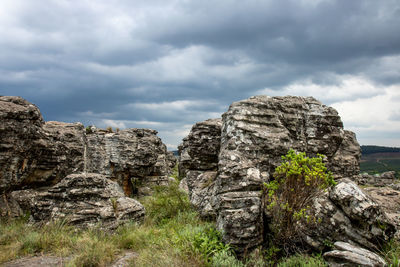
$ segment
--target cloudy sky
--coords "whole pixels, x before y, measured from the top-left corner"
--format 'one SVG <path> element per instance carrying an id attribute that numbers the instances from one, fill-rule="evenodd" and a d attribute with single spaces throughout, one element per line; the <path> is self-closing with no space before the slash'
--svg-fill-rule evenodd
<path id="1" fill-rule="evenodd" d="M 140 127 L 156 129 L 170 149 L 174 149 L 195 122 L 220 116 L 232 102 L 260 94 L 313 96 L 338 110 L 346 128 L 355 131 L 361 144 L 400 146 L 400 0 L 271 0 L 219 1 L 161 0 L 0 0 L 0 95 L 19 95 L 39 106 L 45 119 L 70 122 L 81 121 L 86 125 L 94 124 L 100 127 Z"/>

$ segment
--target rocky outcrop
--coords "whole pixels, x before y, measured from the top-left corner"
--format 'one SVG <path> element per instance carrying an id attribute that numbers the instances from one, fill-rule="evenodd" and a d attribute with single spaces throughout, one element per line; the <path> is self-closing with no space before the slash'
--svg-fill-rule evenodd
<path id="1" fill-rule="evenodd" d="M 317 224 L 302 224 L 298 231 L 303 234 L 302 239 L 312 248 L 320 251 L 326 248 L 326 244 L 333 243 L 339 241 L 355 244 L 373 251 L 377 251 L 381 248 L 380 245 L 392 238 L 395 232 L 395 227 L 390 221 L 383 209 L 370 197 L 366 194 L 352 181 L 347 178 L 339 180 L 337 185 L 327 192 L 314 199 L 313 205 L 311 208 L 311 214 L 317 219 Z"/>
<path id="2" fill-rule="evenodd" d="M 326 164 L 333 174 L 335 178 L 350 177 L 358 174 L 359 170 L 358 162 L 360 157 L 360 148 L 353 133 L 343 130 L 343 124 L 336 110 L 322 104 L 313 98 L 293 97 L 279 97 L 257 96 L 249 99 L 233 103 L 223 117 L 222 130 L 218 169 L 219 174 L 216 182 L 217 224 L 224 235 L 224 241 L 236 246 L 242 250 L 249 249 L 262 243 L 264 227 L 261 205 L 261 196 L 260 189 L 262 184 L 270 179 L 276 167 L 280 164 L 282 155 L 286 154 L 289 149 L 305 152 L 311 157 L 318 153 L 326 155 Z"/>
<path id="3" fill-rule="evenodd" d="M 66 175 L 70 173 L 83 171 L 83 124 L 77 124 L 54 123 L 52 122 L 44 123 L 43 119 L 38 108 L 24 99 L 17 97 L 0 97 L 0 134 L 1 138 L 0 147 L 0 193 L 7 192 L 18 188 L 35 186 L 44 184 L 48 184 L 59 180 Z"/>
<path id="4" fill-rule="evenodd" d="M 86 174 L 73 174 L 69 175 L 53 186 L 36 190 L 30 189 L 11 192 L 12 198 L 16 200 L 24 210 L 30 210 L 31 214 L 31 219 L 35 222 L 47 222 L 57 220 L 61 220 L 77 226 L 84 227 L 100 226 L 105 229 L 114 229 L 121 224 L 132 220 L 139 221 L 143 219 L 145 212 L 144 207 L 137 201 L 126 196 L 119 185 L 104 176 L 99 174 L 88 173 Z"/>
<path id="5" fill-rule="evenodd" d="M 193 126 L 188 136 L 183 139 L 183 143 L 178 147 L 179 157 L 179 176 L 184 178 L 189 170 L 208 171 L 216 171 L 218 166 L 218 156 L 220 148 L 221 129 L 222 123 L 221 119 L 210 119 L 205 121 L 197 123 Z"/>
<path id="6" fill-rule="evenodd" d="M 329 266 L 335 267 L 348 266 L 355 266 L 381 267 L 386 266 L 385 261 L 378 255 L 372 252 L 362 248 L 343 242 L 335 242 L 334 245 L 335 250 L 328 252 L 323 254 L 324 259 L 328 262 Z"/>
<path id="7" fill-rule="evenodd" d="M 353 182 L 359 173 L 359 163 L 361 151 L 354 133 L 344 130 L 339 114 L 332 108 L 328 107 L 311 97 L 278 97 L 259 96 L 234 103 L 222 117 L 222 122 L 215 120 L 196 123 L 180 147 L 180 176 L 184 177 L 188 187 L 190 200 L 203 216 L 217 216 L 217 227 L 222 231 L 224 241 L 231 244 L 240 253 L 250 250 L 263 242 L 268 228 L 268 215 L 264 213 L 262 206 L 261 185 L 271 179 L 275 169 L 281 162 L 281 156 L 286 154 L 290 148 L 309 155 L 325 154 L 325 164 L 339 182 L 337 186 L 314 200 L 315 217 L 321 222 L 317 227 L 298 224 L 305 244 L 314 249 L 326 249 L 326 244 L 343 241 L 373 250 L 378 249 L 378 244 L 393 236 L 394 226 L 380 207 Z"/>
<path id="8" fill-rule="evenodd" d="M 91 127 L 89 133 L 85 135 L 87 139 L 86 154 L 86 171 L 90 172 L 103 174 L 108 178 L 115 180 L 123 187 L 125 193 L 129 196 L 146 192 L 143 188 L 153 185 L 160 185 L 169 183 L 168 176 L 171 171 L 171 165 L 175 166 L 176 158 L 171 158 L 160 138 L 156 136 L 157 131 L 148 129 L 129 129 L 116 132 L 111 132 L 93 127 Z"/>
<path id="9" fill-rule="evenodd" d="M 188 187 L 189 197 L 192 204 L 199 212 L 201 217 L 206 218 L 216 218 L 216 213 L 213 204 L 215 195 L 214 190 L 215 181 L 217 176 L 218 161 L 218 157 L 220 150 L 220 140 L 222 123 L 221 119 L 212 119 L 197 123 L 192 128 L 188 136 L 184 138 L 183 142 L 179 147 L 179 176 L 184 179 Z"/>
<path id="10" fill-rule="evenodd" d="M 384 210 L 388 217 L 390 222 L 396 226 L 397 231 L 394 237 L 398 240 L 400 240 L 400 190 L 390 187 L 367 187 L 363 189 L 383 210 Z"/>
<path id="11" fill-rule="evenodd" d="M 393 171 L 390 171 L 374 175 L 366 174 L 366 173 L 358 175 L 356 178 L 357 183 L 362 185 L 366 185 L 380 187 L 388 186 L 393 187 L 391 186 L 397 186 L 395 185 L 397 181 L 396 177 L 396 173 Z"/>
<path id="12" fill-rule="evenodd" d="M 19 97 L 8 97 L 0 96 L 0 167 L 0 205 L 0 215 L 5 216 L 15 216 L 21 214 L 21 210 L 18 206 L 18 202 L 12 196 L 13 191 L 26 189 L 35 190 L 39 192 L 60 182 L 69 175 L 89 172 L 101 174 L 107 179 L 118 182 L 126 196 L 149 194 L 149 187 L 156 184 L 165 184 L 169 182 L 168 176 L 176 162 L 175 157 L 166 148 L 160 138 L 156 136 L 157 132 L 149 129 L 129 129 L 115 132 L 89 127 L 85 129 L 81 123 L 44 122 L 39 110 L 36 106 Z"/>

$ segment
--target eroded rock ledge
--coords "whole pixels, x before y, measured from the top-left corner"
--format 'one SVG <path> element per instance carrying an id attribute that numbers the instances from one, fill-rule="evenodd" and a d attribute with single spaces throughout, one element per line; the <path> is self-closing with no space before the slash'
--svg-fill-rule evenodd
<path id="1" fill-rule="evenodd" d="M 125 196 L 129 197 L 147 193 L 150 185 L 167 183 L 170 172 L 176 161 L 172 153 L 168 152 L 155 130 L 145 129 L 128 129 L 115 132 L 98 129 L 94 127 L 86 128 L 80 123 L 45 122 L 38 108 L 34 105 L 19 97 L 0 96 L 0 134 L 1 138 L 0 147 L 0 216 L 16 216 L 21 215 L 22 210 L 19 206 L 26 208 L 33 214 L 39 214 L 30 207 L 14 198 L 13 191 L 29 190 L 30 194 L 35 195 L 35 199 L 40 196 L 52 197 L 51 192 L 62 185 L 70 174 L 80 174 L 81 179 L 87 173 L 95 173 L 101 175 L 100 179 L 114 181 L 121 187 Z M 54 201 L 49 203 L 55 208 L 62 202 Z M 44 212 L 42 219 L 53 214 Z M 90 184 L 88 184 L 88 200 L 91 191 Z M 98 188 L 98 184 L 94 183 L 93 191 Z M 72 201 L 72 197 L 63 200 Z M 75 205 L 71 201 L 68 205 Z M 40 197 L 41 201 L 45 198 Z"/>

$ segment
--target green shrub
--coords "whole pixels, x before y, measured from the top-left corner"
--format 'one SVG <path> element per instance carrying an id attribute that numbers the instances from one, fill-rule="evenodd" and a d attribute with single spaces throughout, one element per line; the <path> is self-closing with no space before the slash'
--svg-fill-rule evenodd
<path id="1" fill-rule="evenodd" d="M 162 224 L 173 218 L 182 212 L 191 211 L 192 209 L 191 205 L 188 198 L 187 194 L 180 189 L 178 183 L 173 183 L 168 186 L 158 186 L 154 188 L 155 193 L 151 196 L 142 199 L 141 201 L 145 207 L 148 218 L 152 220 L 157 224 Z"/>
<path id="2" fill-rule="evenodd" d="M 306 223 L 317 223 L 317 219 L 310 215 L 310 206 L 313 199 L 325 189 L 335 184 L 330 172 L 328 172 L 323 162 L 324 155 L 319 155 L 315 158 L 306 157 L 305 153 L 297 153 L 293 150 L 290 150 L 287 155 L 282 157 L 282 164 L 275 169 L 274 176 L 274 180 L 264 184 L 264 193 L 263 191 L 265 212 L 271 218 L 270 227 L 272 234 L 273 243 L 282 245 L 284 252 L 289 253 L 295 249 L 300 236 L 296 226 L 299 221 Z"/>
<path id="3" fill-rule="evenodd" d="M 223 243 L 222 241 L 222 237 L 221 233 L 212 226 L 210 226 L 203 229 L 199 232 L 192 236 L 191 241 L 193 248 L 194 253 L 200 253 L 204 258 L 207 262 L 211 262 L 214 255 L 218 253 L 225 252 L 230 252 L 231 250 L 230 246 Z"/>

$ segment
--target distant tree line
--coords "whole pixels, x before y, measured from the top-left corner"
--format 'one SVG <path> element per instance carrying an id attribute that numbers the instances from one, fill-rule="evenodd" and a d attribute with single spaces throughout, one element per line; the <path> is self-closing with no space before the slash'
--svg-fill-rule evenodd
<path id="1" fill-rule="evenodd" d="M 373 145 L 362 145 L 361 148 L 362 154 L 365 155 L 377 153 L 387 153 L 396 152 L 400 152 L 400 148 L 394 147 L 375 146 Z"/>

